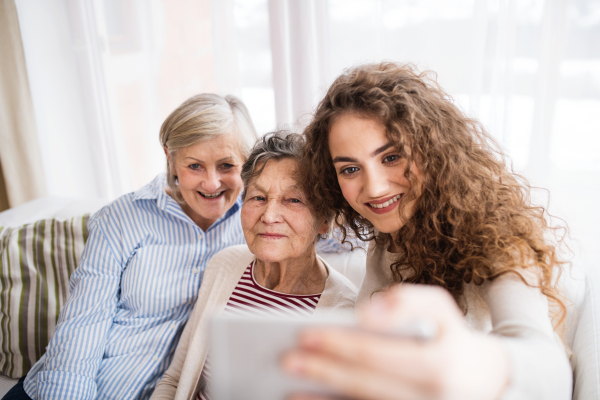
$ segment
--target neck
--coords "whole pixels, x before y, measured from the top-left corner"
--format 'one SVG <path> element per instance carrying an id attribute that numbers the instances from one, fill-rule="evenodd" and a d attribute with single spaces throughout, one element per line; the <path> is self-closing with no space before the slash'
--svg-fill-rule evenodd
<path id="1" fill-rule="evenodd" d="M 190 207 L 185 203 L 183 204 L 179 203 L 180 206 L 184 213 L 197 225 L 204 231 L 206 232 L 210 227 L 216 220 L 208 220 L 203 218 Z M 171 189 L 167 187 L 165 191 L 169 196 L 175 200 L 172 194 Z"/>
<path id="2" fill-rule="evenodd" d="M 323 263 L 317 258 L 313 247 L 309 253 L 297 258 L 275 262 L 265 261 L 258 259 L 255 265 L 254 272 L 254 278 L 258 284 L 269 289 L 283 293 L 297 295 L 302 295 L 317 294 L 323 291 L 328 274 L 327 270 Z"/>
<path id="3" fill-rule="evenodd" d="M 185 204 L 180 204 L 181 207 L 185 214 L 197 225 L 204 231 L 206 232 L 210 227 L 216 220 L 212 220 L 206 219 L 202 217 L 192 209 L 189 205 Z"/>
<path id="4" fill-rule="evenodd" d="M 390 243 L 388 247 L 388 252 L 393 253 L 400 253 L 401 251 L 397 244 L 397 240 L 399 235 L 398 231 L 390 233 Z"/>

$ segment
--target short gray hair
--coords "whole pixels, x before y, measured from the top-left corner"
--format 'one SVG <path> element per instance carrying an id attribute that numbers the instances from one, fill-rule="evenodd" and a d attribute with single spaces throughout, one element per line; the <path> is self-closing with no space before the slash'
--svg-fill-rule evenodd
<path id="1" fill-rule="evenodd" d="M 171 113 L 163 123 L 160 130 L 160 142 L 167 150 L 172 160 L 174 159 L 178 150 L 209 140 L 222 135 L 233 134 L 237 140 L 241 154 L 246 159 L 257 136 L 257 134 L 246 107 L 242 101 L 236 97 L 229 95 L 224 97 L 210 93 L 195 95 L 187 100 Z M 171 191 L 172 197 L 180 203 L 185 203 L 176 183 L 176 178 L 167 159 L 167 184 Z"/>
<path id="2" fill-rule="evenodd" d="M 304 137 L 299 134 L 286 131 L 275 131 L 265 135 L 257 141 L 242 167 L 241 176 L 244 186 L 242 199 L 245 199 L 247 189 L 251 182 L 261 174 L 269 160 L 273 160 L 292 159 L 298 162 L 302 159 L 303 153 Z M 263 164 L 258 169 L 259 164 Z"/>

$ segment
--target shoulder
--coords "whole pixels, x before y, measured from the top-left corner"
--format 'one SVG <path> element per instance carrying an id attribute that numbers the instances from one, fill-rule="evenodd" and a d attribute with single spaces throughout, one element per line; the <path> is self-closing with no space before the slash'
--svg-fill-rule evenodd
<path id="1" fill-rule="evenodd" d="M 123 225 L 123 220 L 129 219 L 129 216 L 133 214 L 133 209 L 134 205 L 131 198 L 132 194 L 131 193 L 122 196 L 107 205 L 103 207 L 91 216 L 88 223 L 88 229 L 93 230 L 99 228 L 112 230 Z"/>
<path id="2" fill-rule="evenodd" d="M 147 213 L 153 209 L 157 209 L 157 199 L 162 196 L 168 196 L 163 192 L 164 180 L 165 182 L 164 174 L 159 174 L 150 182 L 136 191 L 125 194 L 119 197 L 108 204 L 91 216 L 88 225 L 90 229 L 100 225 L 117 227 L 118 225 L 127 227 L 132 220 L 140 217 L 140 213 Z"/>
<path id="3" fill-rule="evenodd" d="M 395 255 L 387 251 L 386 248 L 387 244 L 378 243 L 377 240 L 372 240 L 369 244 L 367 255 L 365 276 L 361 286 L 361 292 L 359 295 L 359 302 L 364 297 L 371 294 L 375 291 L 388 286 L 394 283 L 393 275 L 390 267 L 393 262 Z"/>
<path id="4" fill-rule="evenodd" d="M 238 245 L 228 247 L 220 251 L 211 258 L 207 265 L 205 272 L 205 279 L 217 273 L 225 273 L 237 271 L 240 266 L 247 266 L 256 258 L 253 253 L 251 253 L 246 244 Z"/>
<path id="5" fill-rule="evenodd" d="M 328 275 L 323 293 L 322 294 L 319 304 L 325 307 L 346 308 L 353 308 L 357 298 L 358 290 L 354 284 L 347 278 L 328 264 L 326 261 L 320 258 L 328 270 Z"/>
<path id="6" fill-rule="evenodd" d="M 253 253 L 251 253 L 247 245 L 243 244 L 244 245 L 237 245 L 228 247 L 216 253 L 210 261 L 210 263 L 215 264 L 229 264 L 236 263 L 242 260 L 248 259 L 250 263 L 255 257 Z"/>
<path id="7" fill-rule="evenodd" d="M 480 290 L 488 302 L 494 299 L 502 300 L 508 298 L 521 298 L 538 297 L 543 296 L 540 288 L 541 282 L 541 273 L 532 269 L 526 269 L 522 268 L 509 271 L 491 280 L 485 281 L 481 286 Z"/>

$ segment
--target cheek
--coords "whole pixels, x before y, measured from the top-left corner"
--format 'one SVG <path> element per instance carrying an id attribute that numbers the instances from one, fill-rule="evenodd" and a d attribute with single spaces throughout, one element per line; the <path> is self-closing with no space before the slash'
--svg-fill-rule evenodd
<path id="1" fill-rule="evenodd" d="M 312 240 L 316 236 L 318 228 L 317 223 L 310 211 L 304 210 L 288 217 L 288 221 L 290 221 L 290 225 L 297 235 L 303 238 L 308 241 Z"/>
<path id="2" fill-rule="evenodd" d="M 405 187 L 410 187 L 410 183 L 406 177 L 405 178 L 405 173 L 406 169 L 404 165 L 393 168 L 389 168 L 386 172 L 387 176 L 387 181 L 394 182 L 399 185 Z M 415 167 L 413 165 L 410 170 L 414 172 Z"/>
<path id="3" fill-rule="evenodd" d="M 251 231 L 255 227 L 256 223 L 260 217 L 261 211 L 255 207 L 249 206 L 251 205 L 243 204 L 240 217 L 243 231 Z"/>
<path id="4" fill-rule="evenodd" d="M 191 190 L 197 187 L 200 180 L 198 174 L 190 171 L 185 168 L 177 169 L 177 174 L 180 190 Z"/>
<path id="5" fill-rule="evenodd" d="M 243 209 L 240 216 L 241 220 L 241 223 L 243 231 L 246 231 L 250 229 L 251 225 L 251 214 Z"/>
<path id="6" fill-rule="evenodd" d="M 243 182 L 240 175 L 239 171 L 236 171 L 238 172 L 227 174 L 226 176 L 223 180 L 226 184 L 228 188 L 238 192 L 242 190 L 243 188 Z"/>
<path id="7" fill-rule="evenodd" d="M 340 186 L 341 191 L 343 196 L 349 204 L 355 204 L 357 195 L 360 191 L 360 186 L 359 188 L 358 180 L 354 180 L 350 181 L 341 180 L 343 181 L 338 181 Z"/>

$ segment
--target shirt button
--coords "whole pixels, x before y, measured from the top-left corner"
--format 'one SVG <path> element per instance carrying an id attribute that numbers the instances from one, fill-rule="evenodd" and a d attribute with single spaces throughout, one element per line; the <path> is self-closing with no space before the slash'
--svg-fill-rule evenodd
<path id="1" fill-rule="evenodd" d="M 195 268 L 191 271 L 195 274 L 197 274 L 199 272 L 198 268 Z"/>
<path id="2" fill-rule="evenodd" d="M 155 355 L 155 356 L 152 357 L 153 361 L 158 361 L 159 359 L 159 357 Z"/>
<path id="3" fill-rule="evenodd" d="M 172 323 L 170 327 L 171 330 L 175 330 L 177 326 L 175 323 Z"/>

